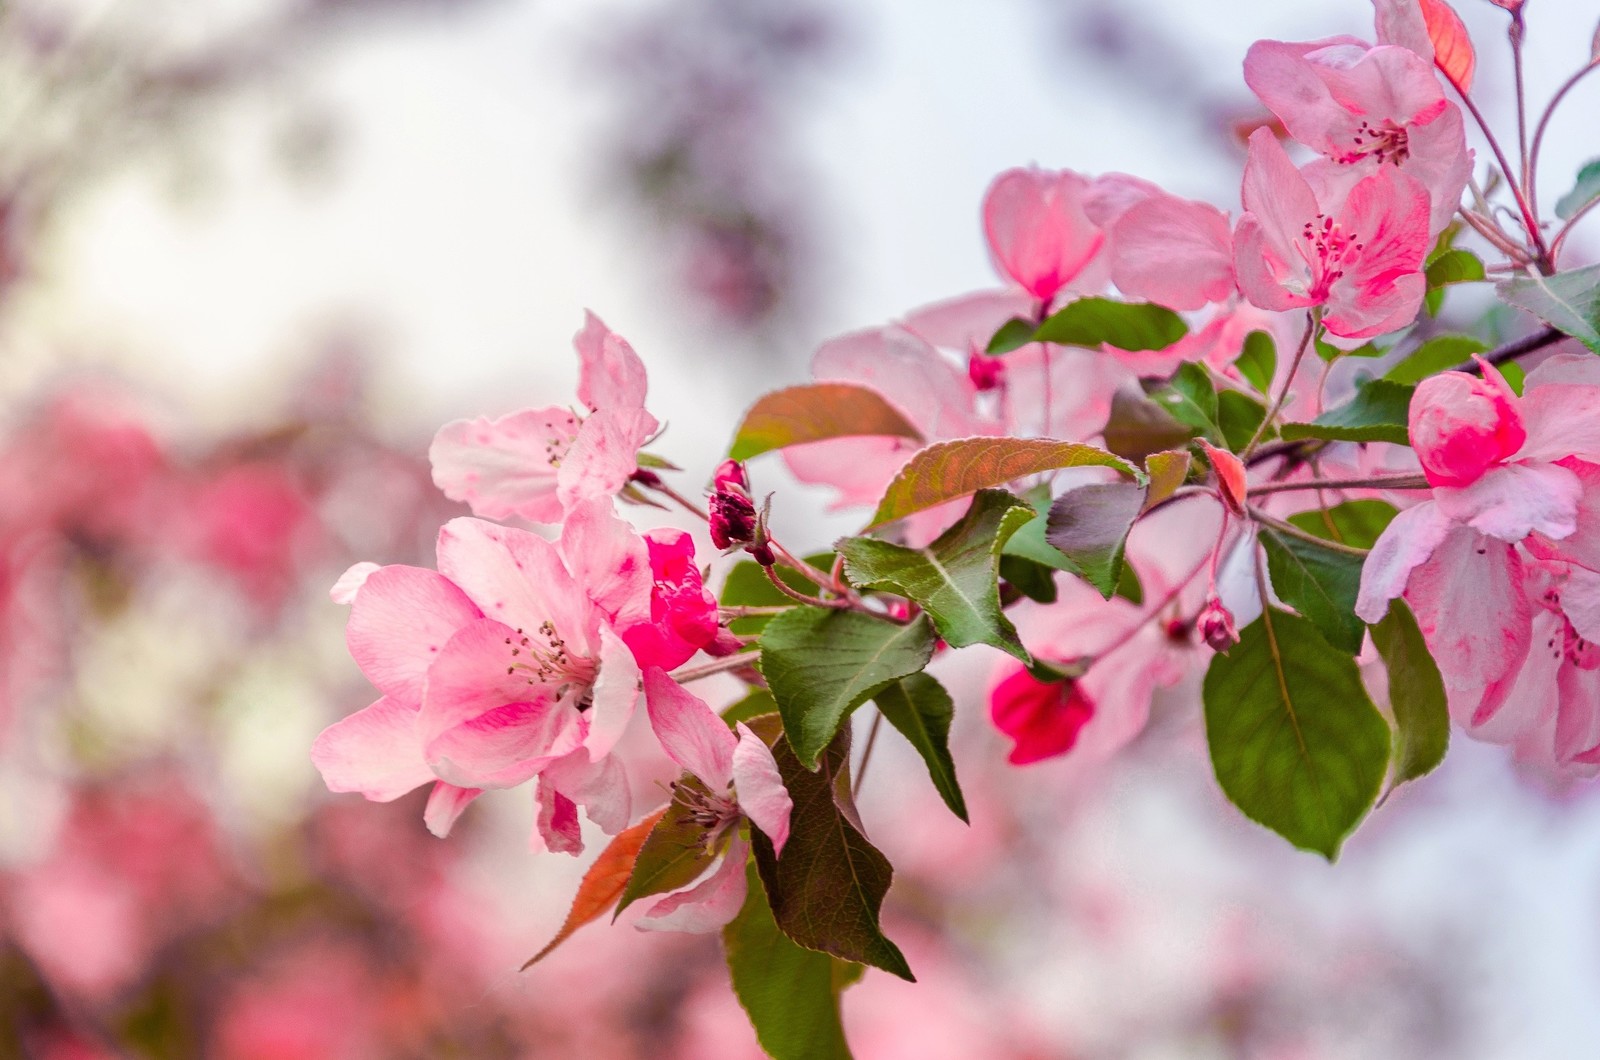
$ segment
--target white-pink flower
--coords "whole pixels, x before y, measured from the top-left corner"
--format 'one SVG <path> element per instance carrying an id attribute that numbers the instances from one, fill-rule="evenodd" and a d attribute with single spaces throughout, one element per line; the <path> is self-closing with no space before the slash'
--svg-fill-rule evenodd
<path id="1" fill-rule="evenodd" d="M 686 814 L 699 831 L 699 845 L 708 852 L 723 847 L 720 864 L 701 880 L 655 901 L 636 925 L 642 929 L 705 932 L 717 930 L 736 916 L 746 897 L 746 863 L 749 843 L 739 835 L 740 822 L 747 820 L 769 839 L 776 854 L 780 855 L 788 837 L 792 803 L 770 748 L 741 721 L 732 732 L 704 701 L 689 692 L 657 667 L 644 672 L 644 687 L 651 724 L 667 755 L 699 783 L 674 783 L 674 801 L 667 814 Z"/>
<path id="2" fill-rule="evenodd" d="M 572 506 L 586 499 L 615 496 L 638 469 L 637 452 L 655 434 L 659 423 L 644 408 L 647 392 L 646 370 L 632 347 L 591 312 L 574 341 L 580 360 L 578 395 L 586 413 L 559 406 L 525 409 L 502 417 L 452 421 L 437 432 L 429 452 L 435 484 L 451 499 L 466 502 L 477 515 L 495 520 L 515 516 L 539 523 L 557 523 Z"/>

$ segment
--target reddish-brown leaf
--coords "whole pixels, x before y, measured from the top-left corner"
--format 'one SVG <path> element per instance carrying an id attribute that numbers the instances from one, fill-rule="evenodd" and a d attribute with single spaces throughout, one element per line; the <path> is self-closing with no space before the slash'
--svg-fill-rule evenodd
<path id="1" fill-rule="evenodd" d="M 1419 0 L 1427 30 L 1434 48 L 1436 65 L 1463 91 L 1470 89 L 1475 70 L 1475 51 L 1463 21 L 1445 0 Z"/>
<path id="2" fill-rule="evenodd" d="M 632 873 L 636 859 L 648 835 L 668 809 L 664 807 L 616 835 L 584 875 L 568 915 L 560 930 L 546 946 L 521 967 L 525 970 L 541 960 L 580 928 L 602 916 L 620 897 Z"/>
<path id="3" fill-rule="evenodd" d="M 890 484 L 870 524 L 873 528 L 948 501 L 971 495 L 981 489 L 1002 487 L 1022 477 L 1070 467 L 1101 466 L 1112 468 L 1131 478 L 1140 478 L 1138 470 L 1118 456 L 1089 444 L 1041 439 L 976 437 L 933 444 L 915 454 Z"/>
<path id="4" fill-rule="evenodd" d="M 921 443 L 923 437 L 902 413 L 875 391 L 855 384 L 828 382 L 790 387 L 764 395 L 746 414 L 730 449 L 730 458 L 743 461 L 762 453 L 802 443 L 852 436 L 900 436 Z"/>

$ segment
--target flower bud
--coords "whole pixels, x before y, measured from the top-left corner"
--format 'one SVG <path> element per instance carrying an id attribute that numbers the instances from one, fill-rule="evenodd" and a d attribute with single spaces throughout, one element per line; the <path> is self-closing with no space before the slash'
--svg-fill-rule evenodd
<path id="1" fill-rule="evenodd" d="M 1196 622 L 1196 626 L 1202 638 L 1209 647 L 1222 654 L 1227 654 L 1230 648 L 1240 641 L 1233 615 L 1214 595 L 1207 600 Z"/>
<path id="2" fill-rule="evenodd" d="M 1445 372 L 1421 381 L 1410 403 L 1409 436 L 1430 485 L 1464 487 L 1478 480 L 1489 468 L 1506 460 L 1520 449 L 1526 437 L 1516 397 L 1500 375 L 1485 364 L 1483 379 L 1461 372 Z"/>
<path id="3" fill-rule="evenodd" d="M 979 392 L 991 391 L 1001 386 L 1005 372 L 1005 364 L 1000 358 L 979 352 L 974 352 L 969 356 L 968 371 L 969 379 Z"/>
<path id="4" fill-rule="evenodd" d="M 1047 682 L 1037 679 L 1025 669 L 1020 669 L 996 685 L 990 696 L 991 718 L 996 727 L 1016 743 L 1007 760 L 1018 766 L 1064 754 L 1074 746 L 1081 730 L 1094 716 L 1095 706 L 1075 679 Z"/>
<path id="5" fill-rule="evenodd" d="M 748 492 L 748 482 L 741 464 L 729 459 L 719 466 L 713 478 L 713 489 L 708 506 L 710 537 L 716 548 L 723 549 L 753 541 L 756 535 L 756 512 Z"/>

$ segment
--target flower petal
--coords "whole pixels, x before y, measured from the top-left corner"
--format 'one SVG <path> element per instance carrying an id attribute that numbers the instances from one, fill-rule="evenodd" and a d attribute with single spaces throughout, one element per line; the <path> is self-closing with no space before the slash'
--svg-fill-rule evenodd
<path id="1" fill-rule="evenodd" d="M 581 426 L 557 473 L 557 495 L 564 507 L 569 508 L 582 500 L 613 496 L 621 490 L 638 469 L 638 451 L 660 426 L 655 418 L 641 408 L 607 408 L 591 414 Z"/>
<path id="2" fill-rule="evenodd" d="M 438 838 L 445 838 L 466 807 L 481 793 L 481 789 L 457 787 L 441 780 L 435 784 L 424 809 L 424 822 L 429 831 Z"/>
<path id="3" fill-rule="evenodd" d="M 737 726 L 738 742 L 732 756 L 732 777 L 740 809 L 772 842 L 775 854 L 780 856 L 788 835 L 793 802 L 784 785 L 774 757 L 766 744 L 741 721 Z"/>
<path id="4" fill-rule="evenodd" d="M 521 410 L 493 420 L 486 417 L 449 422 L 436 433 L 428 453 L 435 485 L 450 499 L 467 503 L 476 515 L 494 520 L 517 516 L 534 522 L 553 523 L 561 520 L 561 506 L 556 496 L 557 474 L 579 430 L 579 420 L 570 410 L 555 406 Z"/>
<path id="5" fill-rule="evenodd" d="M 353 601 L 345 636 L 351 656 L 371 682 L 387 695 L 414 707 L 420 702 L 425 673 L 445 644 L 461 627 L 481 618 L 481 613 L 461 589 L 440 574 L 421 568 L 391 564 L 371 573 Z"/>
<path id="6" fill-rule="evenodd" d="M 647 395 L 646 367 L 627 341 L 609 329 L 594 312 L 586 311 L 585 325 L 574 338 L 574 345 L 581 359 L 577 396 L 591 411 L 599 409 L 643 409 Z"/>
<path id="7" fill-rule="evenodd" d="M 388 802 L 435 778 L 423 758 L 417 726 L 417 710 L 388 696 L 324 729 L 312 744 L 311 759 L 331 792 L 359 792 L 372 801 Z"/>
<path id="8" fill-rule="evenodd" d="M 566 568 L 554 544 L 530 532 L 470 518 L 458 518 L 447 522 L 438 535 L 438 564 L 440 573 L 460 587 L 485 615 L 530 634 L 546 622 L 551 623 L 571 656 L 593 656 L 591 637 L 599 621 L 593 605 Z"/>
<path id="9" fill-rule="evenodd" d="M 736 836 L 730 841 L 718 868 L 698 884 L 688 889 L 670 894 L 653 904 L 635 926 L 642 930 L 677 931 L 702 934 L 718 930 L 736 917 L 747 895 L 746 863 L 748 851 L 748 843 Z"/>
<path id="10" fill-rule="evenodd" d="M 1414 570 L 1427 561 L 1452 528 L 1452 523 L 1434 502 L 1424 502 L 1398 514 L 1379 536 L 1363 565 L 1355 613 L 1366 623 L 1382 621 L 1391 600 L 1402 595 Z"/>
<path id="11" fill-rule="evenodd" d="M 351 603 L 370 575 L 380 569 L 380 565 L 370 562 L 358 562 L 347 569 L 330 589 L 330 599 L 335 603 L 347 605 Z"/>
<path id="12" fill-rule="evenodd" d="M 1578 505 L 1582 488 L 1576 473 L 1554 464 L 1513 464 L 1491 468 L 1477 481 L 1466 487 L 1441 487 L 1434 490 L 1434 499 L 1440 510 L 1455 522 L 1463 523 L 1484 534 L 1508 542 L 1518 542 L 1534 531 L 1556 541 L 1570 536 L 1576 530 Z"/>
<path id="13" fill-rule="evenodd" d="M 577 856 L 584 848 L 576 804 L 560 792 L 542 775 L 535 789 L 536 822 L 530 837 L 529 847 L 532 852 L 566 853 Z"/>
<path id="14" fill-rule="evenodd" d="M 630 649 L 608 626 L 600 629 L 599 673 L 592 690 L 591 708 L 587 711 L 588 731 L 584 743 L 590 761 L 599 761 L 608 755 L 623 735 L 633 717 L 639 692 L 641 673 Z"/>
<path id="15" fill-rule="evenodd" d="M 560 553 L 574 581 L 615 625 L 625 625 L 648 617 L 653 576 L 646 542 L 631 525 L 616 514 L 613 503 L 608 499 L 593 499 L 576 504 L 568 512 L 560 537 Z"/>
<path id="16" fill-rule="evenodd" d="M 705 702 L 685 689 L 659 668 L 651 667 L 645 671 L 643 680 L 648 712 L 655 733 L 667 755 L 678 765 L 700 779 L 713 793 L 724 794 L 733 781 L 733 755 L 738 742 L 734 734 Z"/>

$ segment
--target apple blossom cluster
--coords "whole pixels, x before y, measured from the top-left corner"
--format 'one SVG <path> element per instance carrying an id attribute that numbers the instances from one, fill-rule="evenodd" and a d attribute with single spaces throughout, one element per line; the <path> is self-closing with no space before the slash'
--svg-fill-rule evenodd
<path id="1" fill-rule="evenodd" d="M 1237 204 L 1186 200 L 1137 177 L 1017 168 L 996 177 L 980 210 L 1000 286 L 916 308 L 898 321 L 823 342 L 807 382 L 763 396 L 747 411 L 700 501 L 669 484 L 641 358 L 592 313 L 577 336 L 578 401 L 445 425 L 430 451 L 436 485 L 473 511 L 440 530 L 436 569 L 358 564 L 333 591 L 350 608 L 348 646 L 380 698 L 321 734 L 311 754 L 329 787 L 383 801 L 431 784 L 425 819 L 439 836 L 486 790 L 532 786 L 535 850 L 578 854 L 586 846 L 580 814 L 608 836 L 556 941 L 606 912 L 648 901 L 637 927 L 723 933 L 736 990 L 769 1053 L 801 1055 L 761 978 L 777 950 L 813 989 L 836 994 L 865 964 L 911 979 L 911 967 L 878 922 L 892 867 L 868 838 L 853 796 L 884 720 L 920 754 L 941 801 L 965 821 L 969 815 L 948 747 L 955 698 L 940 681 L 963 648 L 991 653 L 988 713 L 1015 763 L 1101 768 L 1145 729 L 1154 707 L 1200 710 L 1219 787 L 1250 818 L 1329 860 L 1386 793 L 1431 771 L 1444 757 L 1452 717 L 1469 736 L 1508 744 L 1537 768 L 1586 777 L 1600 770 L 1600 269 L 1564 256 L 1570 231 L 1600 200 L 1598 165 L 1542 221 L 1533 179 L 1551 103 L 1515 169 L 1471 99 L 1476 50 L 1445 0 L 1375 0 L 1375 40 L 1259 41 L 1244 58 L 1244 79 L 1265 109 L 1247 143 Z M 809 553 L 775 539 L 769 512 L 787 501 L 772 453 L 795 479 L 831 489 L 834 508 L 864 512 L 861 532 Z M 1494 277 L 1497 301 L 1521 311 L 1527 334 L 1497 347 L 1444 328 L 1447 293 Z M 617 504 L 682 508 L 705 530 L 635 530 Z M 724 690 L 721 714 L 689 686 L 714 677 Z M 855 713 L 872 714 L 864 750 L 851 754 Z M 1514 50 L 1523 38 L 1522 4 L 1505 3 Z M 640 781 L 667 762 L 678 778 L 656 790 Z M 1469 114 L 1493 159 L 1468 146 Z M 1600 65 L 1599 46 L 1567 86 Z"/>

